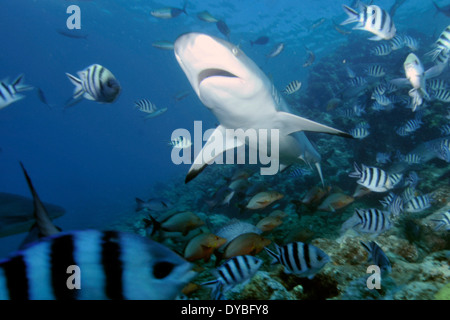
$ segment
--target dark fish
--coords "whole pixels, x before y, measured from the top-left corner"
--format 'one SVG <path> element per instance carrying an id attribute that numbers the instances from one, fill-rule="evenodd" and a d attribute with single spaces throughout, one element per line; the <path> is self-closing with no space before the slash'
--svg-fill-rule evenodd
<path id="1" fill-rule="evenodd" d="M 391 269 L 391 264 L 389 260 L 381 248 L 373 241 L 366 243 L 360 241 L 361 245 L 368 251 L 369 255 L 368 261 L 372 261 L 375 265 L 379 266 L 381 271 L 383 272 L 390 273 L 392 268 Z"/>
<path id="2" fill-rule="evenodd" d="M 262 45 L 264 45 L 268 43 L 269 41 L 269 37 L 265 36 L 262 36 L 253 41 L 250 41 L 250 42 L 253 47 L 253 44 Z"/>
<path id="3" fill-rule="evenodd" d="M 443 7 L 439 7 L 434 1 L 432 1 L 437 10 L 436 14 L 440 12 L 442 13 L 448 17 L 450 17 L 450 5 L 447 5 Z"/>
<path id="4" fill-rule="evenodd" d="M 36 221 L 36 220 L 33 214 L 34 208 L 34 202 L 29 198 L 18 195 L 7 193 L 0 193 L 0 237 L 3 237 L 30 231 L 30 229 Z M 47 203 L 43 203 L 51 220 L 55 219 L 65 214 L 65 209 L 59 206 Z"/>
<path id="5" fill-rule="evenodd" d="M 154 241 L 134 234 L 112 231 L 85 230 L 58 234 L 44 239 L 0 262 L 0 300 L 114 300 L 139 300 L 174 299 L 196 274 L 192 270 L 192 265 L 164 246 Z"/>
<path id="6" fill-rule="evenodd" d="M 219 20 L 216 24 L 217 27 L 219 31 L 229 39 L 230 30 L 226 23 L 222 20 Z"/>
<path id="7" fill-rule="evenodd" d="M 316 28 L 325 22 L 326 19 L 324 18 L 320 18 L 318 19 L 312 23 L 312 25 L 310 27 L 311 31 L 312 30 Z"/>
<path id="8" fill-rule="evenodd" d="M 158 212 L 170 209 L 172 205 L 168 200 L 160 198 L 153 198 L 146 201 L 136 198 L 136 202 L 137 206 L 136 208 L 136 212 L 139 211 L 146 209 L 150 211 L 156 211 Z"/>
<path id="9" fill-rule="evenodd" d="M 303 63 L 303 67 L 307 67 L 312 65 L 314 63 L 315 59 L 315 54 L 305 46 L 305 48 L 307 52 L 308 56 L 304 64 Z"/>
<path id="10" fill-rule="evenodd" d="M 37 88 L 37 94 L 40 101 L 44 104 L 51 108 L 52 108 L 52 105 L 49 104 L 44 94 L 44 93 L 41 88 Z"/>
<path id="11" fill-rule="evenodd" d="M 68 30 L 62 29 L 57 29 L 56 31 L 60 34 L 66 37 L 76 39 L 87 39 L 88 35 L 88 34 L 81 33 L 81 32 L 77 30 L 73 31 L 66 29 Z"/>

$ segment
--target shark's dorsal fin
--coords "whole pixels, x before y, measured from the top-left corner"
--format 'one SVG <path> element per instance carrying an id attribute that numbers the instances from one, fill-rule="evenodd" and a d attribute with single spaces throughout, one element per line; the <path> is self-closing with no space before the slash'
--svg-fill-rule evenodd
<path id="1" fill-rule="evenodd" d="M 211 164 L 217 157 L 222 155 L 225 151 L 233 149 L 244 145 L 244 143 L 238 140 L 233 136 L 228 138 L 224 129 L 226 128 L 221 125 L 219 125 L 214 131 L 208 139 L 206 143 L 195 159 L 185 179 L 185 183 L 186 183 L 193 179 L 206 168 L 207 165 Z M 215 153 L 213 154 L 210 152 L 205 153 L 204 150 L 214 146 Z"/>
<path id="2" fill-rule="evenodd" d="M 288 135 L 295 132 L 302 131 L 318 132 L 341 136 L 348 138 L 353 138 L 353 136 L 347 133 L 319 123 L 285 112 L 277 112 L 276 117 L 274 120 L 276 123 L 276 128 L 280 129 L 282 135 Z"/>

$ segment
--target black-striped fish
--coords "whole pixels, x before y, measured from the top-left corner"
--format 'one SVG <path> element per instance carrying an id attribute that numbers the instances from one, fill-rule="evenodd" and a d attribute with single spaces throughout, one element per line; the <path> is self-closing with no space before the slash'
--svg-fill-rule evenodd
<path id="1" fill-rule="evenodd" d="M 384 200 L 380 201 L 390 214 L 395 217 L 400 215 L 402 213 L 403 209 L 403 199 L 402 197 L 392 193 L 390 193 L 389 196 L 384 198 Z"/>
<path id="2" fill-rule="evenodd" d="M 66 106 L 72 105 L 73 102 L 78 102 L 83 97 L 86 99 L 96 101 L 102 103 L 113 103 L 117 98 L 121 90 L 120 84 L 111 72 L 103 66 L 97 64 L 93 64 L 82 71 L 77 72 L 79 78 L 67 73 L 66 74 L 69 79 L 75 86 L 72 102 L 69 102 Z"/>
<path id="3" fill-rule="evenodd" d="M 388 190 L 393 188 L 392 183 L 389 177 L 389 174 L 383 170 L 375 167 L 369 167 L 362 164 L 362 168 L 359 168 L 356 162 L 354 165 L 355 171 L 348 176 L 355 178 L 359 178 L 357 183 L 375 192 L 384 192 Z"/>
<path id="4" fill-rule="evenodd" d="M 139 109 L 140 111 L 145 113 L 148 115 L 144 117 L 144 119 L 148 119 L 153 118 L 162 114 L 167 111 L 167 108 L 162 108 L 158 109 L 155 104 L 150 101 L 147 99 L 142 99 L 135 102 L 135 108 Z"/>
<path id="5" fill-rule="evenodd" d="M 401 173 L 393 173 L 389 175 L 389 180 L 391 181 L 391 185 L 393 189 L 395 187 L 399 184 L 403 177 L 403 174 Z"/>
<path id="6" fill-rule="evenodd" d="M 362 77 L 355 77 L 351 79 L 350 78 L 349 82 L 351 86 L 356 87 L 360 87 L 366 85 L 367 83 L 366 79 Z"/>
<path id="7" fill-rule="evenodd" d="M 439 101 L 444 102 L 450 102 L 450 90 L 444 89 L 438 89 L 433 92 L 432 97 Z"/>
<path id="8" fill-rule="evenodd" d="M 410 133 L 414 132 L 420 128 L 423 123 L 420 119 L 410 119 L 412 120 L 408 120 L 404 126 L 406 132 Z"/>
<path id="9" fill-rule="evenodd" d="M 365 30 L 376 35 L 368 39 L 370 40 L 388 40 L 393 38 L 396 33 L 396 29 L 393 21 L 390 16 L 386 11 L 375 5 L 365 6 L 364 4 L 362 12 L 359 13 L 353 9 L 343 4 L 344 11 L 348 14 L 348 19 L 341 23 L 341 25 L 345 25 L 350 23 L 359 22 L 353 29 L 360 30 Z"/>
<path id="10" fill-rule="evenodd" d="M 398 50 L 403 48 L 405 44 L 404 39 L 401 35 L 396 35 L 390 40 L 389 44 L 391 47 L 391 48 L 393 51 Z"/>
<path id="11" fill-rule="evenodd" d="M 441 214 L 443 218 L 439 219 L 430 219 L 433 221 L 437 222 L 436 226 L 435 226 L 434 230 L 437 231 L 443 227 L 446 227 L 444 228 L 446 231 L 450 231 L 450 210 L 447 211 Z"/>
<path id="12" fill-rule="evenodd" d="M 450 124 L 446 124 L 448 125 L 444 125 L 440 128 L 441 134 L 442 135 L 450 135 Z"/>
<path id="13" fill-rule="evenodd" d="M 386 95 L 382 94 L 381 95 L 377 93 L 373 93 L 371 97 L 371 98 L 376 100 L 380 105 L 384 106 L 388 106 L 392 104 L 392 102 Z"/>
<path id="14" fill-rule="evenodd" d="M 383 67 L 379 65 L 371 65 L 366 69 L 366 73 L 370 76 L 375 77 L 383 77 L 386 73 Z"/>
<path id="15" fill-rule="evenodd" d="M 378 266 L 383 273 L 390 273 L 392 269 L 391 264 L 389 260 L 381 248 L 373 241 L 366 243 L 360 241 L 361 245 L 366 249 L 369 254 L 369 256 L 368 261 L 372 261 L 374 264 Z"/>
<path id="16" fill-rule="evenodd" d="M 23 84 L 24 76 L 20 74 L 10 85 L 7 80 L 0 82 L 0 110 L 8 106 L 13 103 L 26 97 L 17 93 L 33 89 L 33 87 Z"/>
<path id="17" fill-rule="evenodd" d="M 62 233 L 46 238 L 0 262 L 0 299 L 25 300 L 51 300 L 56 299 L 66 300 L 137 299 L 141 300 L 154 299 L 174 299 L 194 276 L 192 265 L 164 246 L 149 239 L 134 234 L 112 231 L 85 230 Z"/>
<path id="18" fill-rule="evenodd" d="M 428 86 L 426 87 L 432 90 L 444 90 L 449 88 L 449 86 L 448 84 L 445 80 L 441 79 L 432 79 L 428 81 L 427 81 L 426 85 Z"/>
<path id="19" fill-rule="evenodd" d="M 181 136 L 175 138 L 169 142 L 169 145 L 175 148 L 183 149 L 188 148 L 192 146 L 192 142 L 188 138 Z"/>
<path id="20" fill-rule="evenodd" d="M 422 195 L 414 197 L 408 201 L 405 205 L 405 211 L 411 213 L 420 212 L 430 207 L 433 201 L 432 195 L 430 194 L 425 194 L 427 195 Z"/>
<path id="21" fill-rule="evenodd" d="M 310 279 L 324 267 L 326 263 L 331 261 L 330 257 L 320 249 L 312 245 L 301 242 L 293 242 L 283 246 L 279 246 L 275 244 L 276 252 L 274 252 L 267 248 L 264 248 L 268 254 L 274 258 L 271 264 L 281 263 L 284 267 L 284 272 L 287 274 L 292 274 Z"/>
<path id="22" fill-rule="evenodd" d="M 405 46 L 407 46 L 410 50 L 415 51 L 417 51 L 419 48 L 419 43 L 417 39 L 411 37 L 411 36 L 406 35 L 403 37 Z"/>
<path id="23" fill-rule="evenodd" d="M 295 81 L 290 82 L 285 88 L 282 92 L 285 94 L 290 95 L 298 91 L 301 87 L 302 83 L 297 80 L 293 80 Z"/>
<path id="24" fill-rule="evenodd" d="M 262 260 L 256 257 L 248 255 L 244 255 L 240 256 L 236 256 L 231 258 L 224 263 L 213 272 L 217 279 L 211 281 L 205 282 L 200 285 L 205 286 L 212 286 L 211 299 L 219 300 L 219 298 L 222 294 L 236 285 L 239 284 L 248 282 L 256 273 L 262 264 Z"/>
<path id="25" fill-rule="evenodd" d="M 388 55 L 392 52 L 392 48 L 389 44 L 383 43 L 376 47 L 371 50 L 371 53 L 377 56 L 384 56 Z"/>
<path id="26" fill-rule="evenodd" d="M 420 164 L 422 162 L 422 158 L 419 155 L 415 154 L 407 154 L 403 159 L 403 161 L 409 164 Z"/>
<path id="27" fill-rule="evenodd" d="M 429 52 L 427 55 L 431 55 L 433 60 L 437 60 L 435 59 L 442 53 L 446 53 L 446 54 L 450 52 L 450 25 L 448 25 L 440 35 L 438 39 L 435 43 L 436 48 Z"/>
<path id="28" fill-rule="evenodd" d="M 378 235 L 388 230 L 392 227 L 392 223 L 389 219 L 389 213 L 385 212 L 379 210 L 374 208 L 368 209 L 355 209 L 355 216 L 356 224 L 352 226 L 354 230 L 360 233 L 366 233 Z"/>
<path id="29" fill-rule="evenodd" d="M 359 139 L 363 139 L 367 137 L 370 133 L 368 129 L 362 128 L 355 128 L 351 130 L 349 132 L 354 138 Z"/>
<path id="30" fill-rule="evenodd" d="M 290 170 L 289 177 L 299 177 L 309 175 L 313 174 L 312 173 L 310 170 L 303 168 L 299 167 L 294 167 L 291 171 Z"/>

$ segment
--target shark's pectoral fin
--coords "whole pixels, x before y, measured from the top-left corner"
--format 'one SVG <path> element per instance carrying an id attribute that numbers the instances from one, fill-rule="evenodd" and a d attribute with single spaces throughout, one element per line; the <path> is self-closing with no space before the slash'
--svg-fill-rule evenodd
<path id="1" fill-rule="evenodd" d="M 226 135 L 224 126 L 219 125 L 214 131 L 208 139 L 206 143 L 202 149 L 196 157 L 185 179 L 185 183 L 187 183 L 193 179 L 205 169 L 207 165 L 211 164 L 218 156 L 222 156 L 223 153 L 227 151 L 244 145 L 244 143 L 234 138 L 234 136 L 228 137 Z"/>
<path id="2" fill-rule="evenodd" d="M 347 133 L 319 123 L 288 113 L 284 112 L 277 112 L 275 119 L 276 126 L 275 127 L 280 129 L 282 135 L 288 135 L 295 132 L 301 131 L 305 131 L 325 133 L 329 134 L 336 135 L 348 138 L 353 138 L 353 136 Z"/>

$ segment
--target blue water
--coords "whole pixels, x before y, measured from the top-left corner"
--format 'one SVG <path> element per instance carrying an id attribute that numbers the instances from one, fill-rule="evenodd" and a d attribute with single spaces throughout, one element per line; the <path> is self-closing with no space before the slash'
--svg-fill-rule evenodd
<path id="1" fill-rule="evenodd" d="M 163 40 L 173 41 L 181 34 L 192 30 L 223 37 L 214 25 L 197 20 L 196 13 L 205 10 L 226 21 L 231 30 L 231 42 L 238 44 L 274 81 L 281 88 L 293 79 L 307 80 L 308 70 L 301 67 L 306 57 L 304 45 L 315 51 L 317 60 L 347 42 L 347 38 L 323 27 L 311 34 L 306 28 L 319 18 L 333 19 L 338 22 L 346 18 L 340 2 L 331 0 L 289 1 L 189 1 L 187 8 L 189 13 L 170 20 L 160 20 L 149 15 L 150 10 L 167 6 L 182 7 L 182 1 L 153 1 L 101 0 L 95 1 L 31 0 L 3 0 L 0 12 L 0 79 L 25 74 L 25 83 L 42 89 L 49 103 L 56 107 L 50 108 L 41 102 L 34 91 L 26 92 L 26 98 L 0 111 L 0 191 L 31 196 L 18 162 L 22 161 L 27 169 L 42 200 L 63 206 L 67 211 L 66 215 L 54 222 L 64 229 L 103 227 L 135 209 L 134 197 L 150 198 L 155 183 L 178 179 L 182 184 L 188 165 L 175 166 L 170 159 L 171 150 L 167 145 L 172 131 L 178 128 L 192 129 L 194 120 L 204 120 L 204 129 L 215 126 L 216 121 L 193 93 L 178 103 L 172 98 L 179 92 L 192 89 L 171 52 L 159 50 L 151 46 L 152 42 Z M 122 92 L 115 104 L 105 105 L 86 100 L 63 111 L 63 105 L 74 91 L 64 72 L 74 74 L 94 63 L 100 64 L 110 69 L 122 85 Z M 416 30 L 429 35 L 442 30 L 448 23 L 448 18 L 443 15 L 434 16 L 435 11 L 430 1 L 409 0 L 396 12 L 396 29 Z M 65 9 L 71 4 L 77 4 L 81 8 L 82 26 L 81 32 L 88 35 L 88 39 L 74 39 L 61 36 L 56 30 L 65 28 L 68 15 Z M 134 101 L 145 97 L 160 107 L 167 107 L 168 111 L 161 117 L 144 121 L 141 113 L 133 108 Z M 14 250 L 24 234 L 0 239 L 0 257 Z M 267 63 L 265 55 L 274 44 L 282 41 L 286 43 L 286 48 L 282 55 Z M 251 46 L 247 43 L 261 35 L 268 35 L 272 41 L 265 47 Z M 377 5 L 389 8 L 394 1 L 376 1 Z"/>

